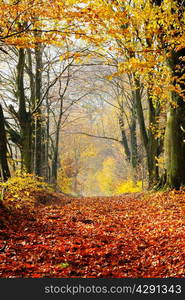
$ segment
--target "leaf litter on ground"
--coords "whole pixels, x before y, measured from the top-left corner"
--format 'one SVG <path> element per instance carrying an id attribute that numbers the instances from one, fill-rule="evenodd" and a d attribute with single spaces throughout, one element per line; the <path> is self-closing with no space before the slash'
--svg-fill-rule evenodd
<path id="1" fill-rule="evenodd" d="M 113 197 L 105 197 L 75 198 L 61 205 L 51 205 L 43 205 L 35 209 L 30 218 L 26 213 L 21 216 L 13 215 L 1 208 L 0 239 L 0 277 L 9 278 L 25 277 L 40 278 L 44 277 L 55 278 L 122 278 L 127 277 L 144 278 L 185 277 L 185 241 L 184 237 L 185 227 L 185 192 L 181 191 L 177 192 L 173 191 L 164 193 L 157 193 L 149 195 L 141 194 L 130 194 Z"/>

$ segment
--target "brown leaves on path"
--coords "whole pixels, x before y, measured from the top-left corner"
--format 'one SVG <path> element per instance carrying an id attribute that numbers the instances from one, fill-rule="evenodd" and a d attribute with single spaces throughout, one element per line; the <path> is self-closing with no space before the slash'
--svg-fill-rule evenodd
<path id="1" fill-rule="evenodd" d="M 0 277 L 10 278 L 15 277 L 34 277 L 67 278 L 73 277 L 86 278 L 116 278 L 133 277 L 138 278 L 153 277 L 185 277 L 185 242 L 184 238 L 185 226 L 185 192 L 171 192 L 169 193 L 158 193 L 149 197 L 144 196 L 124 195 L 117 197 L 97 197 L 72 199 L 70 203 L 63 206 L 54 206 L 56 205 L 38 207 L 31 217 L 21 216 L 18 220 L 13 216 L 9 216 L 8 222 L 0 225 Z M 6 213 L 2 211 L 2 215 Z"/>

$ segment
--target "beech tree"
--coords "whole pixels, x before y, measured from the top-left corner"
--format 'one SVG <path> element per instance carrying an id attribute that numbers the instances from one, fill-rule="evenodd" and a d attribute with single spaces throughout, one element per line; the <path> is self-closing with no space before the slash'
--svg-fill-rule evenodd
<path id="1" fill-rule="evenodd" d="M 161 33 L 160 37 L 162 41 L 162 44 L 166 46 L 168 50 L 168 55 L 167 62 L 171 71 L 173 87 L 175 87 L 171 91 L 171 102 L 168 110 L 165 137 L 165 151 L 166 173 L 166 185 L 167 187 L 179 189 L 181 185 L 185 184 L 184 160 L 185 158 L 184 132 L 185 122 L 185 107 L 184 98 L 185 84 L 184 82 L 185 66 L 184 60 L 185 56 L 185 50 L 184 46 L 178 43 L 178 38 L 182 38 L 183 33 L 184 21 L 184 17 L 185 6 L 184 1 L 179 1 L 179 0 L 174 2 L 169 9 L 172 18 L 169 22 L 167 26 L 167 30 L 172 30 L 171 40 L 169 44 L 167 39 L 162 37 L 165 35 L 165 30 L 161 28 Z M 163 8 L 162 1 L 157 1 L 156 4 L 160 6 L 162 10 Z M 172 20 L 176 20 L 173 24 Z"/>
<path id="2" fill-rule="evenodd" d="M 112 37 L 119 41 L 119 47 L 117 50 L 123 60 L 119 65 L 119 71 L 122 73 L 129 69 L 136 74 L 136 80 L 141 77 L 144 84 L 149 87 L 150 85 L 151 76 L 155 78 L 158 72 L 160 75 L 159 82 L 153 81 L 152 94 L 148 95 L 151 99 L 149 101 L 151 113 L 155 107 L 155 99 L 156 95 L 163 106 L 164 104 L 163 99 L 166 99 L 170 107 L 167 114 L 167 119 L 165 139 L 165 163 L 167 181 L 165 185 L 174 188 L 178 188 L 184 184 L 184 173 L 183 169 L 184 153 L 183 135 L 184 121 L 184 104 L 183 100 L 184 96 L 184 64 L 183 60 L 184 54 L 184 48 L 183 44 L 184 34 L 184 21 L 183 17 L 184 11 L 184 1 L 142 1 L 126 1 L 124 4 L 117 1 L 108 1 L 105 3 L 100 1 L 98 5 L 94 4 L 94 7 L 98 7 L 98 13 L 104 5 L 107 9 L 106 12 L 107 16 L 106 21 L 102 24 L 101 14 L 97 13 L 97 22 L 105 31 L 111 40 Z M 145 133 L 143 142 L 147 151 L 153 148 L 152 153 L 152 157 L 154 157 L 156 150 L 155 142 L 150 132 L 150 139 L 152 138 L 153 142 L 148 144 L 147 137 Z M 152 168 L 156 169 L 155 163 L 148 161 L 150 172 Z M 109 23 L 109 17 L 112 10 L 112 14 Z M 125 55 L 130 58 L 125 61 Z M 152 120 L 156 117 L 153 113 Z M 114 25 L 111 19 L 115 20 Z M 162 77 L 164 81 L 162 86 Z M 136 104 L 139 105 L 139 100 Z M 140 130 L 144 133 L 146 131 Z"/>
<path id="3" fill-rule="evenodd" d="M 53 3 L 35 0 L 31 3 L 28 1 L 19 1 L 14 3 L 14 1 L 2 1 L 0 4 L 0 18 L 1 34 L 0 38 L 1 46 L 1 51 L 8 55 L 8 47 L 18 47 L 18 52 L 17 75 L 16 81 L 17 89 L 16 96 L 19 102 L 18 112 L 15 110 L 13 106 L 11 111 L 19 123 L 21 129 L 20 134 L 20 146 L 22 158 L 22 165 L 26 172 L 32 172 L 33 149 L 32 144 L 33 130 L 35 130 L 35 170 L 36 174 L 41 175 L 41 154 L 42 150 L 41 135 L 42 135 L 41 114 L 40 106 L 42 102 L 41 88 L 42 84 L 41 80 L 42 74 L 42 45 L 47 44 L 58 44 L 62 45 L 66 37 L 72 34 L 79 34 L 79 36 L 83 35 L 82 29 L 76 30 L 74 24 L 75 17 L 82 18 L 78 13 L 79 7 L 74 1 L 66 1 L 65 5 L 62 1 L 54 1 Z M 24 79 L 26 63 L 25 61 L 27 53 L 26 48 L 35 48 L 36 71 L 34 80 L 35 88 L 31 83 L 30 86 L 32 104 L 27 105 L 26 96 L 24 86 Z M 31 65 L 27 66 L 29 70 L 30 80 L 33 84 L 33 77 L 31 73 Z M 74 10 L 74 5 L 76 6 L 76 10 Z M 11 133 L 14 134 L 11 127 Z M 66 18 L 62 18 L 64 14 Z"/>

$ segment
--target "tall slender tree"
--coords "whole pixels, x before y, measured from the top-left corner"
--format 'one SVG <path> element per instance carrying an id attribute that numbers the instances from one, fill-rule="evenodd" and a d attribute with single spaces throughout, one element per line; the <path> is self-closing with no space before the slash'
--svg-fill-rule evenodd
<path id="1" fill-rule="evenodd" d="M 2 181 L 6 181 L 10 176 L 10 172 L 7 159 L 7 143 L 5 127 L 5 121 L 3 111 L 1 104 L 0 105 L 0 176 Z"/>

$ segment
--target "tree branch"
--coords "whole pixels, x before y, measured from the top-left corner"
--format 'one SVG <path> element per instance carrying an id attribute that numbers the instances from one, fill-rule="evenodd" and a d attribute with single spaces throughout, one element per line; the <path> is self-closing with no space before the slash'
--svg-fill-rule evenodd
<path id="1" fill-rule="evenodd" d="M 122 143 L 122 141 L 112 137 L 103 136 L 99 136 L 91 134 L 90 134 L 83 132 L 71 132 L 67 134 L 77 134 L 84 135 L 90 137 L 103 139 L 112 140 L 120 143 L 121 145 Z"/>

